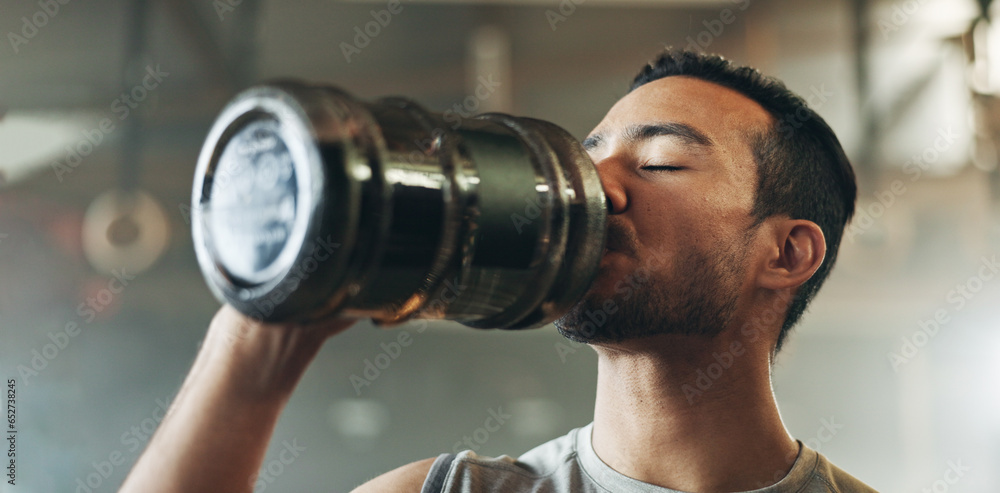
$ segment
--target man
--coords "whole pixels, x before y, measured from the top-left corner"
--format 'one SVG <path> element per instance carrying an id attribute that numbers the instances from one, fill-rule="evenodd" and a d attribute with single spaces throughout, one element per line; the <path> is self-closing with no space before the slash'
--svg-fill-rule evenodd
<path id="1" fill-rule="evenodd" d="M 854 174 L 836 137 L 823 120 L 779 82 L 714 56 L 668 51 L 637 75 L 631 91 L 615 105 L 584 142 L 599 171 L 610 204 L 609 238 L 597 280 L 583 301 L 555 324 L 565 337 L 590 344 L 600 357 L 594 422 L 513 459 L 480 457 L 470 451 L 416 462 L 382 475 L 355 490 L 361 492 L 571 491 L 714 492 L 855 492 L 874 491 L 789 436 L 781 421 L 771 388 L 770 373 L 773 357 L 832 267 L 844 227 L 853 214 L 856 192 Z M 255 326 L 226 306 L 214 318 L 203 347 L 174 405 L 124 485 L 124 491 L 248 491 L 282 407 L 323 341 L 352 324 L 344 321 L 285 327 Z M 596 325 L 584 314 L 603 310 L 606 322 Z"/>

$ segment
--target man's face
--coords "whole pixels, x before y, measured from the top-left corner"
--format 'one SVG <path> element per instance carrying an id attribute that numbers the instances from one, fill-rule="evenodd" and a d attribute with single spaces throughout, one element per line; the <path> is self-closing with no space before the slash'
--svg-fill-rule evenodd
<path id="1" fill-rule="evenodd" d="M 608 248 L 601 262 L 598 277 L 583 301 L 555 324 L 563 335 L 582 342 L 615 342 L 658 334 L 697 334 L 713 336 L 728 326 L 739 309 L 741 294 L 750 288 L 748 259 L 752 254 L 753 220 L 751 215 L 758 175 L 748 136 L 768 129 L 773 119 L 760 105 L 731 89 L 690 77 L 668 77 L 645 84 L 618 101 L 584 143 L 599 172 L 614 211 L 609 218 Z"/>

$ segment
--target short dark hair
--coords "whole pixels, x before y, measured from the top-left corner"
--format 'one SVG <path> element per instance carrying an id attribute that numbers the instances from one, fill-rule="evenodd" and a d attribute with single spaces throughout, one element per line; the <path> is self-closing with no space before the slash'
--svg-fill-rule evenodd
<path id="1" fill-rule="evenodd" d="M 824 233 L 827 249 L 825 260 L 813 276 L 798 289 L 789 307 L 778 337 L 775 352 L 780 349 L 789 331 L 800 318 L 806 307 L 827 277 L 835 261 L 845 226 L 854 213 L 857 189 L 854 171 L 836 135 L 823 119 L 800 97 L 788 89 L 781 81 L 764 75 L 754 68 L 737 65 L 720 56 L 668 49 L 639 72 L 631 84 L 630 92 L 647 83 L 670 76 L 688 76 L 717 84 L 736 91 L 756 102 L 772 115 L 775 123 L 762 136 L 760 132 L 750 132 L 749 139 L 757 164 L 758 180 L 752 213 L 756 226 L 773 215 L 786 214 L 793 219 L 805 219 L 815 222 Z"/>

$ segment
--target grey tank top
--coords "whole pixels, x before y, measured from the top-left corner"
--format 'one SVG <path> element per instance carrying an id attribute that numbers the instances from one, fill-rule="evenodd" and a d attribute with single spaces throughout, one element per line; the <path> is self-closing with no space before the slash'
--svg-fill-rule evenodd
<path id="1" fill-rule="evenodd" d="M 443 454 L 433 463 L 420 493 L 461 493 L 508 492 L 559 493 L 571 492 L 594 493 L 618 492 L 655 493 L 682 493 L 636 480 L 619 473 L 604 463 L 596 454 L 591 444 L 592 424 L 572 430 L 568 434 L 538 446 L 516 459 L 505 455 L 495 458 L 480 456 L 469 450 L 457 454 Z M 752 491 L 752 493 L 821 493 L 874 492 L 876 491 L 833 465 L 822 455 L 800 443 L 800 452 L 789 473 L 776 484 Z"/>

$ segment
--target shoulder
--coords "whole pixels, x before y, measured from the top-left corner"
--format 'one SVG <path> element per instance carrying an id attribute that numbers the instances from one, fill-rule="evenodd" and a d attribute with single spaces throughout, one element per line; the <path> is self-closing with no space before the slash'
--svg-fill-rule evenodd
<path id="1" fill-rule="evenodd" d="M 420 493 L 425 479 L 436 458 L 432 457 L 405 465 L 381 475 L 357 487 L 352 493 Z"/>
<path id="2" fill-rule="evenodd" d="M 817 463 L 815 472 L 830 491 L 834 492 L 867 493 L 877 493 L 877 491 L 858 479 L 841 469 L 829 461 L 825 456 L 817 453 Z"/>
<path id="3" fill-rule="evenodd" d="M 442 491 L 461 492 L 486 491 L 483 486 L 488 485 L 488 491 L 525 491 L 544 492 L 567 491 L 592 491 L 584 487 L 586 481 L 573 446 L 575 430 L 568 435 L 554 439 L 535 448 L 516 458 L 505 455 L 496 457 L 482 456 L 468 449 L 456 455 L 451 466 Z"/>
<path id="4" fill-rule="evenodd" d="M 475 484 L 488 483 L 498 491 L 517 491 L 534 488 L 540 484 L 560 484 L 573 473 L 565 468 L 574 469 L 576 454 L 573 446 L 576 430 L 567 435 L 543 444 L 515 459 L 509 456 L 490 457 L 478 455 L 470 449 L 452 456 L 450 461 L 441 463 L 438 468 L 445 467 L 449 472 L 449 488 L 459 485 L 459 489 Z M 411 463 L 381 475 L 357 487 L 352 493 L 381 493 L 385 492 L 420 493 L 437 457 Z"/>

